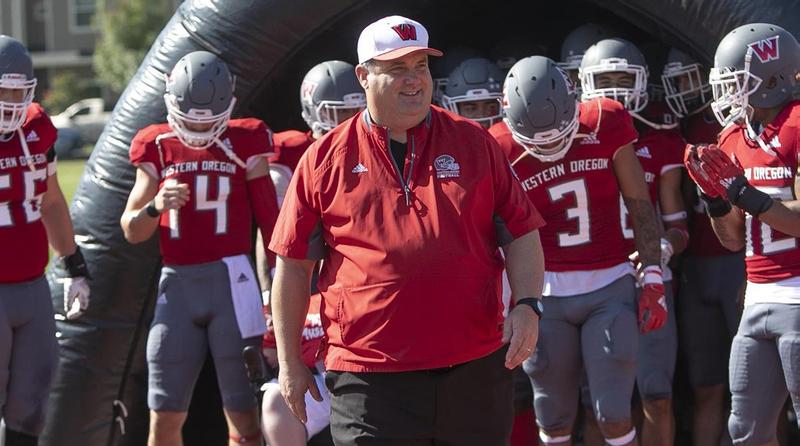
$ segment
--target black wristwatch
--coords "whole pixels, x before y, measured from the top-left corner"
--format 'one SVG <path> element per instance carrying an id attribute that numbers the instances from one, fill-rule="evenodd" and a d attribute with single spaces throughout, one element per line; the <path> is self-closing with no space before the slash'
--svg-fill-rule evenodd
<path id="1" fill-rule="evenodd" d="M 145 208 L 145 212 L 149 217 L 154 218 L 158 217 L 162 214 L 157 209 L 155 205 L 155 200 L 151 200 L 147 205 Z"/>
<path id="2" fill-rule="evenodd" d="M 539 318 L 540 320 L 543 316 L 544 308 L 541 298 L 530 297 L 524 298 L 519 300 L 515 302 L 515 305 L 526 305 L 532 308 Z"/>

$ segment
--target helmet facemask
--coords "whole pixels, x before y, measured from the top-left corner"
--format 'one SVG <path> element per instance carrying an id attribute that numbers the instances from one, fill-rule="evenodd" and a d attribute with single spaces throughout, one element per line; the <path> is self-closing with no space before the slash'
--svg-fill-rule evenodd
<path id="1" fill-rule="evenodd" d="M 366 107 L 365 93 L 352 93 L 344 96 L 341 101 L 323 100 L 314 108 L 308 107 L 314 115 L 312 118 L 313 126 L 312 131 L 324 133 L 333 129 L 346 119 L 362 110 Z"/>
<path id="2" fill-rule="evenodd" d="M 752 108 L 749 104 L 749 96 L 759 88 L 763 80 L 750 72 L 750 66 L 752 55 L 752 49 L 748 48 L 746 55 L 743 69 L 738 70 L 733 67 L 714 67 L 710 69 L 709 81 L 714 99 L 711 103 L 711 107 L 717 120 L 724 127 L 738 121 L 749 121 L 749 117 L 752 112 Z"/>
<path id="3" fill-rule="evenodd" d="M 661 78 L 665 93 L 666 102 L 673 113 L 681 118 L 694 114 L 704 109 L 708 104 L 711 98 L 711 87 L 703 81 L 699 64 L 684 65 L 679 62 L 672 62 L 665 65 Z"/>
<path id="4" fill-rule="evenodd" d="M 629 112 L 634 113 L 640 112 L 647 106 L 648 100 L 647 86 L 648 74 L 646 66 L 629 64 L 625 59 L 615 58 L 602 59 L 599 64 L 581 68 L 580 75 L 582 92 L 581 96 L 582 100 L 589 100 L 602 97 L 606 97 L 622 103 Z M 632 88 L 618 87 L 597 88 L 596 76 L 607 73 L 618 72 L 632 74 L 634 78 L 634 84 Z"/>
<path id="5" fill-rule="evenodd" d="M 502 99 L 503 95 L 499 92 L 493 93 L 485 89 L 475 89 L 467 91 L 465 95 L 451 97 L 447 96 L 442 96 L 442 106 L 450 111 L 473 121 L 487 128 L 500 121 L 503 117 L 502 108 Z M 474 102 L 490 101 L 491 100 L 496 101 L 498 106 L 495 114 L 479 117 L 472 117 L 462 114 L 461 106 L 467 103 Z"/>
<path id="6" fill-rule="evenodd" d="M 576 136 L 579 128 L 579 108 L 576 102 L 574 115 L 573 119 L 568 122 L 562 121 L 560 127 L 543 132 L 536 133 L 532 137 L 528 137 L 515 130 L 513 124 L 506 119 L 506 124 L 511 132 L 513 139 L 521 145 L 525 149 L 527 153 L 543 162 L 554 162 L 560 160 L 566 155 Z"/>
<path id="7" fill-rule="evenodd" d="M 557 66 L 563 70 L 575 86 L 578 96 L 582 94 L 580 78 L 579 72 L 583 54 L 573 55 L 567 57 L 565 61 L 557 63 Z"/>
<path id="8" fill-rule="evenodd" d="M 206 149 L 217 141 L 227 128 L 236 101 L 236 97 L 231 97 L 231 102 L 227 109 L 221 113 L 214 115 L 210 109 L 191 109 L 185 112 L 181 110 L 174 95 L 167 93 L 164 97 L 167 108 L 167 120 L 172 130 L 183 144 L 190 148 L 199 150 Z M 206 130 L 196 130 L 197 126 Z"/>
<path id="9" fill-rule="evenodd" d="M 0 133 L 9 133 L 18 130 L 23 124 L 26 118 L 28 109 L 33 101 L 34 93 L 37 82 L 35 78 L 29 79 L 25 74 L 19 74 L 5 73 L 0 78 L 0 89 L 10 90 L 16 92 L 20 97 L 20 101 L 14 101 L 0 100 Z"/>

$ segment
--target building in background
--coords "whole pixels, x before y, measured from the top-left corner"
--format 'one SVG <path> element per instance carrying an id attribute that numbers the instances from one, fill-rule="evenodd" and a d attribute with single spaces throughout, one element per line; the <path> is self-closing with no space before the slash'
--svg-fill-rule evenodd
<path id="1" fill-rule="evenodd" d="M 76 78 L 86 82 L 94 95 L 104 95 L 95 81 L 92 62 L 95 45 L 99 35 L 95 19 L 98 5 L 105 4 L 102 0 L 0 0 L 0 33 L 10 35 L 22 41 L 28 48 L 31 53 L 38 82 L 36 101 L 41 101 L 58 74 L 67 71 Z M 169 0 L 176 9 L 182 0 Z M 62 110 L 49 110 L 54 113 Z"/>

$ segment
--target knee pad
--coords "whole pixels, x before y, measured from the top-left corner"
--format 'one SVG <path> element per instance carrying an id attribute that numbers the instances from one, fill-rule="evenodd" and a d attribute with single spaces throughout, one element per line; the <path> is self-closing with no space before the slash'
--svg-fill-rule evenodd
<path id="1" fill-rule="evenodd" d="M 754 440 L 755 436 L 756 424 L 755 420 L 746 420 L 741 416 L 731 411 L 731 415 L 728 419 L 728 431 L 731 435 L 731 440 L 735 446 L 757 445 L 766 442 L 758 442 Z"/>
<path id="2" fill-rule="evenodd" d="M 670 399 L 672 395 L 672 381 L 669 375 L 661 371 L 655 371 L 637 380 L 639 393 L 644 400 L 650 401 L 655 400 Z"/>
<path id="3" fill-rule="evenodd" d="M 739 414 L 732 412 L 728 420 L 728 429 L 733 445 L 738 446 L 755 446 L 767 443 L 775 438 L 775 429 L 773 425 L 771 428 L 760 429 L 763 431 L 760 436 L 756 431 L 756 420 L 747 420 Z"/>
<path id="4" fill-rule="evenodd" d="M 630 432 L 620 437 L 610 439 L 606 437 L 605 441 L 608 445 L 613 446 L 624 446 L 628 444 L 633 441 L 636 437 L 636 430 L 634 427 Z"/>
<path id="5" fill-rule="evenodd" d="M 539 431 L 539 436 L 542 442 L 548 444 L 553 444 L 566 443 L 571 440 L 571 434 L 560 436 L 551 436 L 547 434 L 542 430 Z"/>

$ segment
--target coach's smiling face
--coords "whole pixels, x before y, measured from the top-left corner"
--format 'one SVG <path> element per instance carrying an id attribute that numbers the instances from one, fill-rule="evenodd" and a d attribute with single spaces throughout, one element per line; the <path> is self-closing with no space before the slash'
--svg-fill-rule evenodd
<path id="1" fill-rule="evenodd" d="M 432 95 L 432 80 L 428 65 L 428 55 L 422 51 L 417 51 L 396 59 L 385 61 L 372 60 L 356 67 L 356 73 L 361 84 L 366 92 L 367 106 L 373 120 L 380 125 L 388 127 L 394 136 L 420 123 L 428 113 Z"/>

